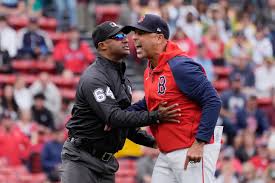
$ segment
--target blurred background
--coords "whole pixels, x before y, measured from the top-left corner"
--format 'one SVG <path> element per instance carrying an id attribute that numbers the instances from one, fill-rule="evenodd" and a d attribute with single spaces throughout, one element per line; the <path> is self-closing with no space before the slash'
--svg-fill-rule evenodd
<path id="1" fill-rule="evenodd" d="M 75 93 L 75 88 L 81 73 L 95 58 L 95 49 L 92 43 L 91 34 L 96 25 L 108 19 L 124 25 L 136 22 L 143 14 L 150 13 L 160 15 L 168 22 L 171 32 L 170 39 L 174 41 L 191 57 L 205 68 L 208 78 L 213 84 L 221 96 L 223 104 L 221 113 L 217 125 L 224 125 L 223 145 L 218 162 L 216 175 L 218 183 L 275 183 L 275 66 L 274 62 L 275 46 L 275 0 L 128 0 L 0 0 L 0 183 L 59 183 L 60 155 L 63 143 L 67 136 L 65 125 L 70 115 Z M 154 163 L 158 154 L 158 150 L 141 147 L 128 141 L 123 150 L 116 154 L 120 163 L 120 168 L 116 176 L 116 183 L 149 183 Z M 147 61 L 136 59 L 135 50 L 130 33 L 129 38 L 131 54 L 127 59 L 127 73 L 133 85 L 133 102 L 137 101 L 143 97 L 143 73 Z"/>

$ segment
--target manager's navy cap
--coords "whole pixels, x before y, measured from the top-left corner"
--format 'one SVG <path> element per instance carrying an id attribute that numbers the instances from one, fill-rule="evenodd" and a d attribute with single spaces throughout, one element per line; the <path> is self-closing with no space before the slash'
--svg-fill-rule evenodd
<path id="1" fill-rule="evenodd" d="M 154 33 L 163 34 L 166 39 L 169 39 L 169 28 L 167 23 L 159 16 L 152 14 L 145 14 L 145 16 L 141 17 L 139 21 L 136 24 L 128 26 L 129 27 L 133 30 L 137 29 L 140 30 L 147 32 Z"/>
<path id="2" fill-rule="evenodd" d="M 94 43 L 94 45 L 97 49 L 98 45 L 98 43 L 106 40 L 115 35 L 119 32 L 122 32 L 126 34 L 130 32 L 131 31 L 129 27 L 122 26 L 115 23 L 115 22 L 110 21 L 106 21 L 97 26 L 92 34 L 92 38 Z"/>

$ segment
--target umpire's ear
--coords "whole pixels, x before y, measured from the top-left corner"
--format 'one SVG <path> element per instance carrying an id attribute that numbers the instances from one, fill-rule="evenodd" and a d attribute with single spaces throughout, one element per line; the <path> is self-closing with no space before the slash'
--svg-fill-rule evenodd
<path id="1" fill-rule="evenodd" d="M 107 48 L 107 46 L 105 42 L 103 41 L 104 42 L 99 42 L 98 44 L 98 48 L 96 48 L 100 51 L 106 50 Z"/>

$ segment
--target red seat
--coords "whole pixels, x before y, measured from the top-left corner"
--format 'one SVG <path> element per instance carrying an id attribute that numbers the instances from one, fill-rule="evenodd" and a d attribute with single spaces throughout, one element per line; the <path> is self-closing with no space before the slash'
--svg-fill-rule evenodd
<path id="1" fill-rule="evenodd" d="M 28 22 L 28 17 L 24 16 L 10 16 L 8 19 L 9 24 L 15 29 L 17 30 L 27 26 L 29 21 Z"/>
<path id="2" fill-rule="evenodd" d="M 135 178 L 136 177 L 115 177 L 115 182 L 118 183 L 136 183 Z"/>
<path id="3" fill-rule="evenodd" d="M 35 69 L 35 61 L 33 60 L 13 60 L 12 63 L 12 68 L 17 71 L 22 72 L 29 72 L 34 69 Z"/>
<path id="4" fill-rule="evenodd" d="M 35 67 L 40 71 L 50 72 L 54 72 L 55 70 L 55 64 L 52 62 L 47 62 L 39 61 L 35 63 Z"/>
<path id="5" fill-rule="evenodd" d="M 258 98 L 257 101 L 258 105 L 263 106 L 267 106 L 272 104 L 272 99 L 268 97 L 264 97 L 266 98 Z"/>
<path id="6" fill-rule="evenodd" d="M 60 41 L 68 39 L 68 33 L 55 32 L 49 31 L 51 32 L 48 32 L 49 37 L 55 44 Z"/>
<path id="7" fill-rule="evenodd" d="M 37 76 L 33 75 L 31 75 L 25 74 L 27 75 L 22 75 L 22 78 L 23 76 L 27 84 L 31 84 L 35 81 L 37 80 Z"/>
<path id="8" fill-rule="evenodd" d="M 213 86 L 219 91 L 224 91 L 224 90 L 229 88 L 229 81 L 226 79 L 221 79 L 213 82 Z"/>
<path id="9" fill-rule="evenodd" d="M 62 97 L 67 99 L 72 100 L 75 98 L 75 92 L 77 92 L 73 89 L 60 89 L 60 92 Z"/>
<path id="10" fill-rule="evenodd" d="M 118 20 L 120 13 L 121 9 L 120 6 L 116 5 L 96 5 L 95 11 L 96 19 L 96 23 L 99 24 L 103 22 L 109 20 L 107 21 L 112 21 L 116 22 Z"/>
<path id="11" fill-rule="evenodd" d="M 47 62 L 36 60 L 14 60 L 13 59 L 12 64 L 13 69 L 19 72 L 30 73 L 35 72 L 39 72 L 43 71 L 48 72 L 54 72 L 55 68 L 55 64 L 51 62 Z"/>
<path id="12" fill-rule="evenodd" d="M 39 20 L 39 22 L 38 22 L 40 27 L 45 30 L 55 31 L 57 26 L 57 22 L 56 19 L 52 18 L 45 17 L 41 17 Z"/>
<path id="13" fill-rule="evenodd" d="M 79 80 L 79 77 L 75 77 L 72 79 L 68 79 L 64 78 L 61 76 L 57 75 L 53 75 L 52 77 L 51 75 L 51 80 L 57 85 L 62 88 L 71 88 L 71 89 L 75 88 L 75 87 Z"/>
<path id="14" fill-rule="evenodd" d="M 0 74 L 0 84 L 14 84 L 16 77 L 15 75 L 7 74 Z"/>
<path id="15" fill-rule="evenodd" d="M 232 71 L 230 67 L 222 66 L 215 66 L 214 68 L 214 72 L 217 76 L 224 77 L 228 77 L 230 75 L 231 71 Z"/>

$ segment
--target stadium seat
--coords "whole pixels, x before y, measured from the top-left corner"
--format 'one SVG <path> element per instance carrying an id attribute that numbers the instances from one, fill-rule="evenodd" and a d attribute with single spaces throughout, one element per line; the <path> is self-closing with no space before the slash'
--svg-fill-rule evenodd
<path id="1" fill-rule="evenodd" d="M 26 16 L 10 16 L 8 19 L 8 21 L 10 25 L 11 26 L 16 30 L 18 30 L 27 26 L 28 24 L 28 17 Z"/>
<path id="2" fill-rule="evenodd" d="M 38 22 L 40 27 L 44 30 L 55 31 L 57 26 L 57 22 L 56 19 L 52 18 L 45 17 L 41 17 L 39 20 L 39 22 Z"/>
<path id="3" fill-rule="evenodd" d="M 218 75 L 218 78 L 227 77 L 229 76 L 231 72 L 231 68 L 230 67 L 222 66 L 214 66 L 214 72 L 217 77 Z"/>
<path id="4" fill-rule="evenodd" d="M 213 86 L 220 92 L 224 91 L 224 90 L 229 88 L 229 80 L 227 79 L 221 79 L 213 82 Z"/>
<path id="5" fill-rule="evenodd" d="M 35 63 L 35 69 L 36 67 L 38 71 L 43 72 L 49 72 L 53 73 L 55 70 L 55 64 L 52 62 L 47 62 L 39 61 Z"/>
<path id="6" fill-rule="evenodd" d="M 15 71 L 20 72 L 28 73 L 39 72 L 45 71 L 46 72 L 54 72 L 55 70 L 55 64 L 53 63 L 45 62 L 37 60 L 25 60 L 21 59 L 23 60 L 13 60 L 12 63 L 12 67 Z"/>
<path id="7" fill-rule="evenodd" d="M 60 41 L 68 39 L 68 33 L 64 33 L 58 32 L 48 31 L 50 32 L 47 32 L 49 36 L 49 37 L 53 42 L 55 44 Z"/>
<path id="8" fill-rule="evenodd" d="M 14 84 L 16 77 L 15 75 L 9 74 L 0 74 L 0 85 L 9 84 Z"/>
<path id="9" fill-rule="evenodd" d="M 118 172 L 116 174 L 116 183 L 135 183 L 136 174 L 137 174 L 136 164 L 136 160 L 134 159 L 118 159 L 119 165 L 120 165 L 119 168 Z"/>
<path id="10" fill-rule="evenodd" d="M 13 60 L 12 63 L 12 67 L 15 71 L 22 72 L 26 72 L 28 73 L 35 69 L 35 64 L 33 63 L 36 63 L 32 60 Z"/>
<path id="11" fill-rule="evenodd" d="M 53 75 L 52 74 L 51 79 L 55 84 L 61 88 L 67 88 L 71 89 L 75 87 L 78 82 L 79 79 L 80 78 L 75 76 L 73 79 L 67 79 L 62 77 L 62 76 L 57 75 Z"/>
<path id="12" fill-rule="evenodd" d="M 272 103 L 272 99 L 268 97 L 264 97 L 266 98 L 258 98 L 257 101 L 258 105 L 262 107 L 265 106 L 271 105 Z"/>
<path id="13" fill-rule="evenodd" d="M 136 183 L 135 178 L 136 177 L 116 177 L 115 179 L 115 183 Z"/>
<path id="14" fill-rule="evenodd" d="M 107 20 L 116 22 L 118 20 L 120 13 L 121 10 L 119 5 L 114 5 L 110 4 L 112 5 L 96 5 L 95 11 L 96 19 L 96 23 L 99 24 Z"/>
<path id="15" fill-rule="evenodd" d="M 60 91 L 62 98 L 69 99 L 69 100 L 73 100 L 75 97 L 75 89 L 60 89 Z"/>

